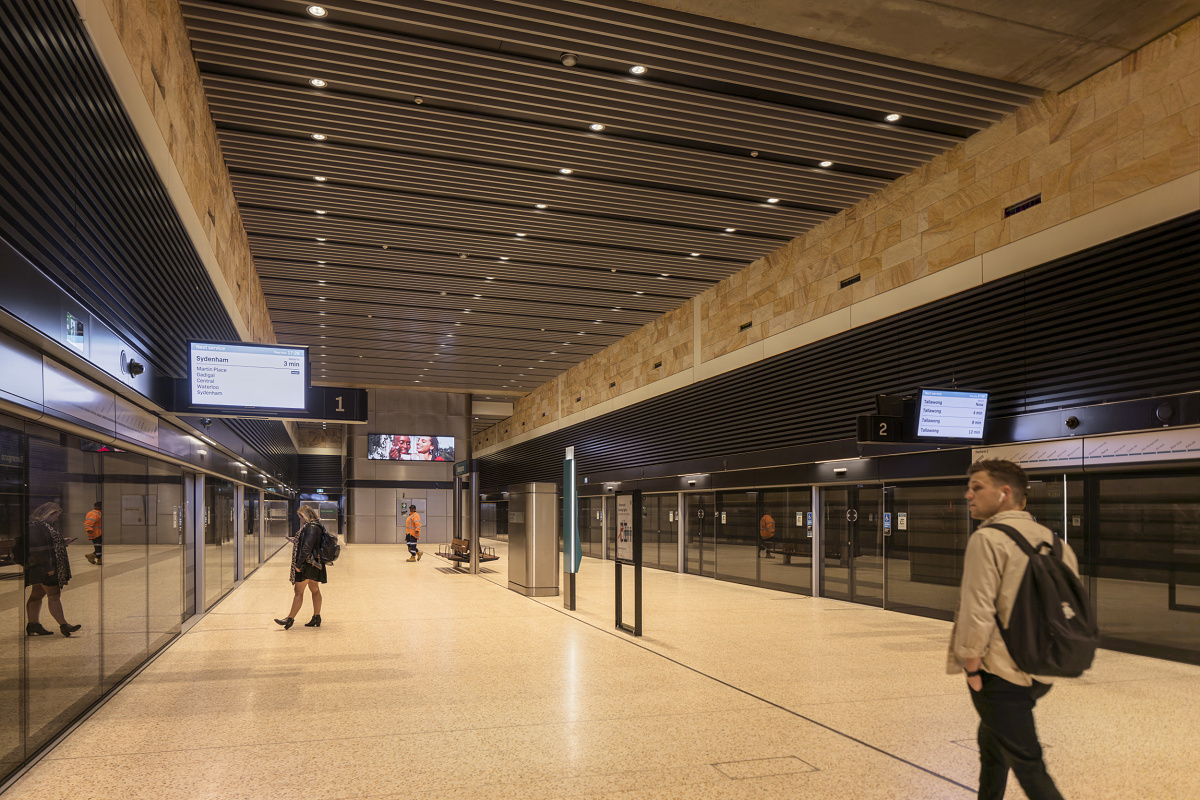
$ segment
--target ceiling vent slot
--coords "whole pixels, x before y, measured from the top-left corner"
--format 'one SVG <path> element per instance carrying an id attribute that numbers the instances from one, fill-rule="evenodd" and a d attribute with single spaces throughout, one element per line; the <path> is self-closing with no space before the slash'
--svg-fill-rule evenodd
<path id="1" fill-rule="evenodd" d="M 752 326 L 752 322 L 747 322 L 739 326 L 739 332 L 743 332 L 747 330 Z"/>
<path id="2" fill-rule="evenodd" d="M 1008 218 L 1016 214 L 1040 204 L 1042 200 L 1040 193 L 1036 195 L 1009 206 L 1004 209 L 1004 218 Z"/>
<path id="3" fill-rule="evenodd" d="M 609 387 L 610 388 L 615 388 L 616 386 L 616 382 L 614 381 L 615 382 L 610 382 Z"/>
<path id="4" fill-rule="evenodd" d="M 662 367 L 662 362 L 660 361 L 654 364 L 653 369 L 657 369 Z"/>
<path id="5" fill-rule="evenodd" d="M 845 279 L 840 282 L 840 288 L 844 289 L 852 285 L 861 281 L 861 274 L 857 274 Z"/>

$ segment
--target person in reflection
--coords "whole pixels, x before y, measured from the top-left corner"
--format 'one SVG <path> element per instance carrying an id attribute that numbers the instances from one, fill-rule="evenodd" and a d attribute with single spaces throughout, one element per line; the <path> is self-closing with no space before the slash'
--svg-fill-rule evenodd
<path id="1" fill-rule="evenodd" d="M 426 460 L 443 461 L 446 460 L 438 455 L 438 442 L 436 437 L 428 436 L 420 436 L 416 438 L 416 453 L 413 457 L 414 460 Z"/>
<path id="2" fill-rule="evenodd" d="M 84 526 L 85 534 L 93 546 L 95 552 L 84 555 L 89 562 L 95 565 L 102 565 L 102 503 L 97 501 L 85 517 Z"/>
<path id="3" fill-rule="evenodd" d="M 392 442 L 392 447 L 389 453 L 389 460 L 412 460 L 411 449 L 411 440 L 409 436 L 405 435 L 394 435 Z"/>
<path id="4" fill-rule="evenodd" d="M 290 629 L 303 604 L 305 588 L 309 590 L 312 597 L 313 615 L 305 627 L 321 627 L 322 596 L 319 585 L 327 582 L 327 570 L 316 552 L 324 529 L 320 523 L 317 509 L 310 506 L 301 506 L 298 512 L 302 526 L 294 538 L 289 578 L 294 588 L 294 598 L 288 616 L 282 619 L 276 618 L 275 622 L 283 626 L 285 630 Z"/>
<path id="5" fill-rule="evenodd" d="M 762 553 L 764 558 L 770 559 L 774 558 L 769 542 L 773 537 L 775 533 L 775 523 L 771 514 L 764 514 L 760 520 L 760 532 L 759 551 Z"/>
<path id="6" fill-rule="evenodd" d="M 69 637 L 82 626 L 69 624 L 65 618 L 61 601 L 61 589 L 66 586 L 71 577 L 67 546 L 73 539 L 64 539 L 56 526 L 63 510 L 57 503 L 47 502 L 38 507 L 31 515 L 28 537 L 28 555 L 25 566 L 25 585 L 32 588 L 26 602 L 27 636 L 52 635 L 52 631 L 46 629 L 39 622 L 42 600 L 48 598 L 47 604 L 51 615 L 59 625 L 62 636 Z"/>
<path id="7" fill-rule="evenodd" d="M 981 764 L 978 797 L 982 800 L 999 800 L 1004 797 L 1010 768 L 1030 800 L 1062 800 L 1062 796 L 1047 772 L 1033 717 L 1034 706 L 1051 688 L 1048 678 L 1033 676 L 1018 669 L 1007 649 L 996 620 L 1007 626 L 1029 559 L 1005 533 L 989 526 L 1002 523 L 1018 530 L 1035 548 L 1055 535 L 1024 510 L 1028 478 L 1021 466 L 1005 460 L 978 461 L 969 468 L 966 498 L 972 518 L 982 521 L 967 543 L 959 602 L 948 655 L 947 670 L 951 675 L 965 671 L 971 699 L 980 718 L 978 737 Z M 1078 559 L 1066 542 L 1062 542 L 1062 560 L 1078 575 Z"/>

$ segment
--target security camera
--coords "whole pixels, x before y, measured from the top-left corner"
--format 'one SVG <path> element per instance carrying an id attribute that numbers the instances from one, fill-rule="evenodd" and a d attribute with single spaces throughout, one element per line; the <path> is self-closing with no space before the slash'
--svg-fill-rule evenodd
<path id="1" fill-rule="evenodd" d="M 560 56 L 560 61 L 564 66 L 573 67 L 578 63 L 578 57 L 576 54 L 564 52 Z"/>
<path id="2" fill-rule="evenodd" d="M 213 422 L 211 418 L 202 418 L 200 421 L 202 425 L 207 429 L 211 426 Z"/>

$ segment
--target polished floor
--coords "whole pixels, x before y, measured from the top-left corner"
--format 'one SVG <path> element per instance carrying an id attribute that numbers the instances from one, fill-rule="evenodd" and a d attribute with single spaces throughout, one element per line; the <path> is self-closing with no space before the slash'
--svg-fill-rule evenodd
<path id="1" fill-rule="evenodd" d="M 350 545 L 330 569 L 321 629 L 306 628 L 308 604 L 296 626 L 285 632 L 270 620 L 287 612 L 286 552 L 264 565 L 3 795 L 3 800 L 110 798 L 703 798 L 939 799 L 973 797 L 976 783 L 975 718 L 961 678 L 944 675 L 947 623 L 824 599 L 816 599 L 653 570 L 644 571 L 644 635 L 638 639 L 614 630 L 614 565 L 586 558 L 579 579 L 578 612 L 563 611 L 561 597 L 529 599 L 508 590 L 504 558 L 476 577 L 458 572 L 429 552 L 420 563 L 406 563 L 402 545 Z M 1105 651 L 1085 679 L 1061 682 L 1037 707 L 1050 770 L 1067 798 L 1200 798 L 1200 668 Z M 1014 783 L 1007 797 L 1024 797 Z"/>

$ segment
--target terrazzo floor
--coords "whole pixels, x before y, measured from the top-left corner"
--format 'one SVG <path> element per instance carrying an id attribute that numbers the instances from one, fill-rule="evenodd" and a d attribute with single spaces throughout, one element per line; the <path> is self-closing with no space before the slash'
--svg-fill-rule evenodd
<path id="1" fill-rule="evenodd" d="M 286 633 L 271 621 L 286 612 L 290 596 L 284 555 L 265 564 L 4 794 L 3 800 L 113 798 L 629 798 L 950 799 L 976 795 L 975 716 L 961 678 L 943 674 L 949 623 L 650 569 L 644 572 L 643 637 L 614 631 L 614 565 L 586 558 L 579 578 L 578 612 L 564 611 L 561 597 L 530 599 L 509 591 L 503 556 L 475 577 L 455 570 L 431 552 L 414 564 L 400 545 L 349 545 L 329 572 L 321 629 L 303 628 L 311 608 Z M 1200 668 L 1102 650 L 1087 677 L 1061 683 L 1038 705 L 1038 721 L 1050 768 L 1066 798 L 1200 798 Z M 1006 797 L 1024 797 L 1013 782 Z"/>

